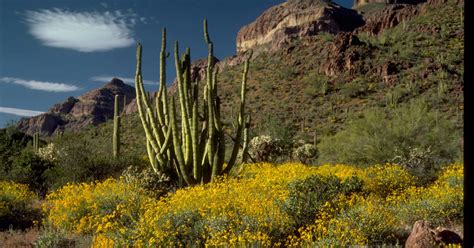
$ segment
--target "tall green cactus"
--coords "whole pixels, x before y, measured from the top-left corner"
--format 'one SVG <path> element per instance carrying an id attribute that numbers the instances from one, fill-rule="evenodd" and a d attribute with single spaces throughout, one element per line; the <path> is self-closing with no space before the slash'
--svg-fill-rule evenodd
<path id="1" fill-rule="evenodd" d="M 160 55 L 160 85 L 153 104 L 147 96 L 143 84 L 141 69 L 142 48 L 141 44 L 137 44 L 137 62 L 135 84 L 138 110 L 146 136 L 147 151 L 152 168 L 157 172 L 164 172 L 187 185 L 191 185 L 213 181 L 217 176 L 228 173 L 236 163 L 238 151 L 244 135 L 244 143 L 242 147 L 246 150 L 248 146 L 248 133 L 250 117 L 246 118 L 245 109 L 246 87 L 250 55 L 245 62 L 243 75 L 237 128 L 233 146 L 228 163 L 224 166 L 226 147 L 225 135 L 220 114 L 220 99 L 217 93 L 217 69 L 214 65 L 213 44 L 209 37 L 206 20 L 204 20 L 204 37 L 208 47 L 208 61 L 206 73 L 206 80 L 203 90 L 203 100 L 199 102 L 199 92 L 200 82 L 191 82 L 191 60 L 189 47 L 180 59 L 178 41 L 174 47 L 174 59 L 177 77 L 178 103 L 175 96 L 168 97 L 166 87 L 166 59 L 168 55 L 166 51 L 166 29 L 162 30 L 162 45 Z M 176 115 L 179 109 L 180 115 Z"/>
<path id="2" fill-rule="evenodd" d="M 114 106 L 114 120 L 113 135 L 113 156 L 114 158 L 118 157 L 120 150 L 120 125 L 119 106 L 119 95 L 115 95 Z"/>
<path id="3" fill-rule="evenodd" d="M 36 131 L 33 135 L 33 148 L 34 152 L 38 152 L 39 150 L 39 133 L 37 132 Z"/>

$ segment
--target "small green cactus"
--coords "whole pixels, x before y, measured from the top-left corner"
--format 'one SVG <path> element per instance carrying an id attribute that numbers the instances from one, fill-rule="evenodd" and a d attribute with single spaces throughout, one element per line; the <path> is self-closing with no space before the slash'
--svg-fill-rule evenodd
<path id="1" fill-rule="evenodd" d="M 37 132 L 36 131 L 33 135 L 33 149 L 36 154 L 39 150 L 39 145 L 40 141 L 39 143 L 40 138 L 39 137 L 39 133 Z"/>
<path id="2" fill-rule="evenodd" d="M 400 97 L 399 93 L 395 91 L 391 92 L 388 92 L 385 97 L 386 99 L 386 105 L 393 108 L 397 106 L 399 101 Z"/>
<path id="3" fill-rule="evenodd" d="M 114 117 L 113 124 L 114 122 L 113 131 L 113 156 L 114 158 L 118 157 L 118 156 L 120 152 L 120 125 L 119 106 L 119 95 L 115 95 L 114 104 Z"/>

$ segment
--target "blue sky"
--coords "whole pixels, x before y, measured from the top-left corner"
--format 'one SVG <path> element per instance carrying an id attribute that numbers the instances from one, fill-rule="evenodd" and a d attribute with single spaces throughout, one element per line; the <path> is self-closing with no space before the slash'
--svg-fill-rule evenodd
<path id="1" fill-rule="evenodd" d="M 206 57 L 207 51 L 202 35 L 202 19 L 208 19 L 211 38 L 215 44 L 215 55 L 221 59 L 235 54 L 235 40 L 237 33 L 242 26 L 251 22 L 265 10 L 274 5 L 284 2 L 284 0 L 243 0 L 235 1 L 213 0 L 118 0 L 114 1 L 84 0 L 0 0 L 0 128 L 12 120 L 17 120 L 23 116 L 32 116 L 48 110 L 53 104 L 64 101 L 68 96 L 79 96 L 90 90 L 101 86 L 115 76 L 125 80 L 133 78 L 135 65 L 135 42 L 141 42 L 144 48 L 143 63 L 143 74 L 148 83 L 147 88 L 152 91 L 158 86 L 154 84 L 158 79 L 158 58 L 161 40 L 161 27 L 167 27 L 169 49 L 173 43 L 177 39 L 180 43 L 181 51 L 190 46 L 192 59 Z M 353 2 L 349 0 L 334 1 L 349 9 Z M 174 79 L 173 67 L 168 65 L 168 82 Z"/>

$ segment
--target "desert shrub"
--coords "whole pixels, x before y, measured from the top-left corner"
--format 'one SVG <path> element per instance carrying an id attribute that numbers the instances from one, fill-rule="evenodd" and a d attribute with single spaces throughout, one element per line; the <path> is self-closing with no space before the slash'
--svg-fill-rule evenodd
<path id="1" fill-rule="evenodd" d="M 340 194 L 347 194 L 360 191 L 362 187 L 362 182 L 357 177 L 353 177 L 342 182 L 338 177 L 334 176 L 327 177 L 318 175 L 313 175 L 303 180 L 291 182 L 288 186 L 289 190 L 289 194 L 286 200 L 281 204 L 282 210 L 288 214 L 295 222 L 296 226 L 301 226 L 313 222 L 320 208 L 325 204 L 335 198 Z"/>
<path id="2" fill-rule="evenodd" d="M 302 144 L 302 145 L 294 149 L 292 153 L 292 158 L 297 161 L 306 164 L 310 163 L 316 159 L 318 154 L 317 150 L 315 146 L 311 144 Z"/>
<path id="3" fill-rule="evenodd" d="M 387 164 L 385 165 L 379 165 L 371 166 L 365 169 L 361 177 L 364 183 L 364 191 L 368 193 L 376 194 L 382 197 L 384 197 L 396 190 L 400 190 L 405 189 L 415 184 L 415 179 L 404 169 L 398 165 Z"/>
<path id="4" fill-rule="evenodd" d="M 7 125 L 4 129 L 0 129 L 0 180 L 7 180 L 5 176 L 11 168 L 11 164 L 13 163 L 13 159 L 17 156 L 19 156 L 24 148 L 27 147 L 28 143 L 32 138 L 19 131 L 15 124 L 12 123 Z"/>
<path id="5" fill-rule="evenodd" d="M 364 95 L 368 92 L 369 88 L 369 85 L 367 81 L 362 77 L 358 77 L 351 82 L 343 85 L 340 91 L 342 95 L 348 98 L 350 98 L 359 97 Z"/>
<path id="6" fill-rule="evenodd" d="M 34 205 L 38 198 L 33 192 L 29 190 L 27 185 L 4 181 L 0 181 L 0 230 L 4 230 L 11 227 L 16 228 L 26 228 L 32 226 L 34 222 L 39 220 L 40 216 L 39 209 L 34 207 Z"/>
<path id="7" fill-rule="evenodd" d="M 63 230 L 59 229 L 59 230 L 46 227 L 47 228 L 42 228 L 34 245 L 39 248 L 43 248 L 62 247 L 66 248 L 81 247 L 85 247 L 90 246 L 91 242 L 90 237 L 84 236 L 72 235 Z"/>
<path id="8" fill-rule="evenodd" d="M 73 142 L 61 143 L 55 146 L 60 152 L 55 153 L 57 157 L 56 159 L 55 166 L 48 170 L 47 177 L 51 188 L 56 189 L 70 182 L 92 182 L 96 180 L 103 180 L 110 177 L 116 177 L 120 176 L 123 170 L 131 165 L 141 166 L 146 162 L 136 156 L 124 154 L 114 159 L 110 154 L 102 154 L 88 142 L 79 142 Z"/>
<path id="9" fill-rule="evenodd" d="M 29 188 L 37 193 L 41 196 L 44 196 L 48 190 L 49 184 L 47 177 L 47 173 L 48 169 L 52 168 L 53 164 L 49 161 L 42 158 L 29 149 L 24 149 L 13 161 L 12 165 L 6 176 L 8 179 L 18 183 L 27 184 Z"/>
<path id="10" fill-rule="evenodd" d="M 263 118 L 264 120 L 259 123 L 255 129 L 255 134 L 252 136 L 264 135 L 269 136 L 275 139 L 279 139 L 282 143 L 282 144 L 286 146 L 290 145 L 295 134 L 295 132 L 290 124 L 286 123 L 284 119 L 280 119 L 270 115 Z"/>
<path id="11" fill-rule="evenodd" d="M 293 236 L 288 237 L 287 244 L 291 246 L 324 247 L 341 247 L 359 245 L 392 244 L 396 244 L 401 236 L 405 237 L 403 227 L 399 225 L 399 222 L 394 214 L 388 210 L 382 199 L 372 195 L 368 197 L 364 197 L 359 195 L 351 195 L 344 197 L 339 197 L 332 203 L 327 203 L 321 207 L 318 215 L 310 224 L 303 227 L 298 230 L 300 239 Z"/>
<path id="12" fill-rule="evenodd" d="M 141 204 L 149 199 L 144 190 L 132 184 L 128 184 L 120 180 L 108 179 L 102 182 L 93 183 L 69 184 L 52 193 L 47 196 L 47 202 L 42 206 L 46 216 L 46 223 L 52 227 L 58 229 L 62 229 L 72 233 L 83 234 L 92 234 L 98 232 L 105 232 L 113 228 L 117 229 L 130 226 L 133 222 L 133 220 L 138 218 Z"/>
<path id="13" fill-rule="evenodd" d="M 426 220 L 435 225 L 441 225 L 448 222 L 459 221 L 463 218 L 463 167 L 461 164 L 453 164 L 443 170 L 440 176 L 432 185 L 425 187 L 410 187 L 403 191 L 395 192 L 387 198 L 399 218 L 406 224 L 411 226 L 416 221 L 421 219 Z"/>
<path id="14" fill-rule="evenodd" d="M 177 187 L 168 176 L 163 173 L 155 172 L 151 167 L 141 168 L 137 166 L 131 166 L 123 171 L 122 176 L 127 183 L 136 185 L 146 190 L 152 195 L 157 198 L 166 195 L 167 193 L 175 191 Z"/>
<path id="15" fill-rule="evenodd" d="M 46 161 L 49 161 L 50 163 L 54 163 L 58 161 L 58 157 L 60 156 L 64 156 L 61 150 L 57 149 L 55 144 L 54 143 L 50 143 L 43 147 L 41 147 L 39 148 L 37 153 L 36 154 L 41 158 Z"/>
<path id="16" fill-rule="evenodd" d="M 419 178 L 421 182 L 425 183 L 433 179 L 437 170 L 444 164 L 449 164 L 457 158 L 460 148 L 457 144 L 460 136 L 450 121 L 441 117 L 437 118 L 434 112 L 429 110 L 422 102 L 415 102 L 406 106 L 394 109 L 389 114 L 380 109 L 375 109 L 365 112 L 363 118 L 353 120 L 346 125 L 345 129 L 332 136 L 323 138 L 317 149 L 320 151 L 319 162 L 326 162 L 352 164 L 363 166 L 374 164 L 384 164 L 398 158 L 397 162 L 405 166 L 408 171 Z M 410 158 L 413 149 L 425 151 L 430 149 L 430 156 L 424 156 L 422 161 L 412 162 L 416 160 L 406 160 L 402 158 Z"/>
<path id="17" fill-rule="evenodd" d="M 255 162 L 264 162 L 275 161 L 283 154 L 284 150 L 284 146 L 283 142 L 279 139 L 266 135 L 262 135 L 253 138 L 249 143 L 249 153 Z"/>

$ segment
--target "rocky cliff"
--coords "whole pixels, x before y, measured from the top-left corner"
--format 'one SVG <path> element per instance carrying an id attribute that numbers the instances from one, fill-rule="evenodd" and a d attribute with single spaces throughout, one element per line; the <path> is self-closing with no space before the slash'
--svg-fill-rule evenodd
<path id="1" fill-rule="evenodd" d="M 124 84 L 122 80 L 114 78 L 111 81 L 102 87 L 88 92 L 78 98 L 70 97 L 65 101 L 55 105 L 45 113 L 34 117 L 21 119 L 18 123 L 19 129 L 24 132 L 30 134 L 38 132 L 42 135 L 50 135 L 57 131 L 70 130 L 78 130 L 89 125 L 98 125 L 113 117 L 114 105 L 114 96 L 117 94 L 123 96 L 120 106 L 124 106 L 135 98 L 135 92 L 134 88 L 128 85 Z"/>
<path id="2" fill-rule="evenodd" d="M 426 0 L 355 0 L 354 3 L 353 8 L 356 9 L 360 9 L 360 8 L 370 4 L 418 4 L 424 2 L 426 2 Z"/>
<path id="3" fill-rule="evenodd" d="M 357 27 L 361 26 L 365 23 L 362 18 L 356 11 L 344 8 L 332 2 L 323 0 L 290 0 L 267 10 L 253 22 L 245 26 L 238 32 L 237 39 L 237 52 L 243 52 L 258 46 L 267 45 L 270 50 L 275 50 L 295 38 L 315 35 L 321 32 L 337 33 L 343 31 L 351 31 Z"/>

